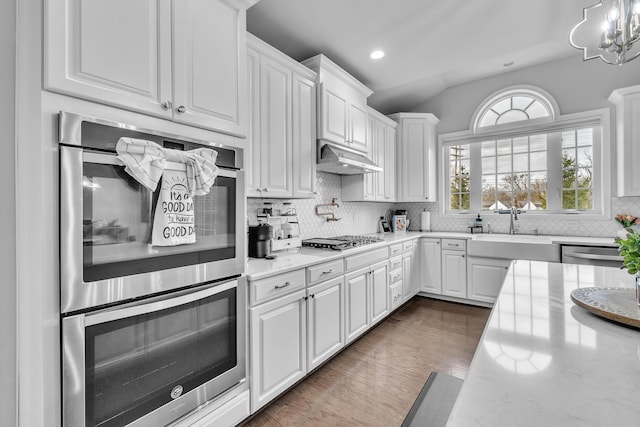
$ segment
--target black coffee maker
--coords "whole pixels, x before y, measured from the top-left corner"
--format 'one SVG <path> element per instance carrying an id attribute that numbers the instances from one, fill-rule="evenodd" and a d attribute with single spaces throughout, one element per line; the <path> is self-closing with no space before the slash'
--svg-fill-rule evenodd
<path id="1" fill-rule="evenodd" d="M 271 254 L 271 242 L 273 230 L 271 225 L 267 224 L 260 224 L 256 226 L 249 226 L 248 252 L 248 256 L 254 258 L 265 258 Z"/>

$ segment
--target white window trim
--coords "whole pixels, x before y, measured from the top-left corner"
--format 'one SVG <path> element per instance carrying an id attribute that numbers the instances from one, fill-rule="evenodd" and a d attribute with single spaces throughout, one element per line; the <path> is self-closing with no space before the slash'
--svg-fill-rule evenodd
<path id="1" fill-rule="evenodd" d="M 599 178 L 593 181 L 594 196 L 599 204 L 599 208 L 595 211 L 586 212 L 572 211 L 561 213 L 552 213 L 528 211 L 524 214 L 533 217 L 537 220 L 579 219 L 584 220 L 611 220 L 611 198 L 605 190 L 611 188 L 611 141 L 610 108 L 594 110 L 557 116 L 552 123 L 541 123 L 537 120 L 510 123 L 509 126 L 493 126 L 490 131 L 476 132 L 469 130 L 438 135 L 438 145 L 439 159 L 438 164 L 440 184 L 438 188 L 439 198 L 442 202 L 439 208 L 441 218 L 455 219 L 474 218 L 480 212 L 472 211 L 448 212 L 448 159 L 446 147 L 457 144 L 479 142 L 489 139 L 510 138 L 525 134 L 540 132 L 550 132 L 565 129 L 591 125 L 598 125 L 602 127 L 602 133 L 599 151 L 600 157 L 598 162 L 594 162 L 594 176 Z M 501 215 L 491 212 L 484 211 L 480 214 L 489 218 Z M 475 197 L 472 192 L 472 202 Z"/>

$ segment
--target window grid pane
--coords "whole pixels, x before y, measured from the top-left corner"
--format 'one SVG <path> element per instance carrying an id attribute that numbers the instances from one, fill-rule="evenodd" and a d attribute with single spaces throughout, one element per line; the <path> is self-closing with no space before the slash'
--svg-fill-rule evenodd
<path id="1" fill-rule="evenodd" d="M 565 210 L 589 210 L 593 209 L 593 194 L 592 190 L 593 174 L 593 128 L 586 128 L 567 131 L 562 132 L 562 191 L 562 208 Z"/>
<path id="2" fill-rule="evenodd" d="M 527 210 L 547 210 L 546 135 L 535 135 L 530 137 L 519 137 L 512 139 L 503 139 L 496 142 L 496 156 L 487 148 L 491 147 L 491 142 L 483 142 L 481 154 L 482 176 L 482 193 L 481 210 L 496 210 L 514 207 Z M 492 168 L 494 160 L 496 167 Z M 531 152 L 532 147 L 536 150 Z"/>
<path id="3" fill-rule="evenodd" d="M 449 165 L 450 175 L 449 182 L 450 204 L 449 208 L 452 210 L 470 210 L 470 145 L 468 144 L 449 146 Z"/>

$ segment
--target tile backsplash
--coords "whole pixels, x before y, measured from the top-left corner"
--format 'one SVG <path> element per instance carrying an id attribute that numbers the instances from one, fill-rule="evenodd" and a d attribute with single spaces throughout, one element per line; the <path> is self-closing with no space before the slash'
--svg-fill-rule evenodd
<path id="1" fill-rule="evenodd" d="M 615 237 L 621 226 L 612 219 L 587 220 L 581 219 L 576 215 L 575 219 L 562 219 L 540 218 L 524 213 L 519 216 L 517 223 L 520 233 L 532 234 L 536 228 L 539 234 L 550 235 L 605 237 Z M 440 217 L 438 210 L 438 203 L 398 203 L 395 208 L 407 209 L 407 215 L 412 221 L 411 230 L 420 230 L 420 213 L 425 209 L 431 212 L 431 231 L 440 231 L 469 232 L 468 227 L 473 223 L 473 219 L 465 218 L 458 219 Z M 628 214 L 640 217 L 640 197 L 612 197 L 611 210 L 613 214 Z M 509 215 L 492 215 L 491 217 L 483 216 L 485 231 L 488 222 L 490 222 L 492 233 L 509 233 Z"/>
<path id="2" fill-rule="evenodd" d="M 379 218 L 386 215 L 387 210 L 395 208 L 392 203 L 357 202 L 343 202 L 341 191 L 341 176 L 332 174 L 317 172 L 316 189 L 318 193 L 315 199 L 293 199 L 289 200 L 252 198 L 247 199 L 247 217 L 249 226 L 257 224 L 257 211 L 264 206 L 265 202 L 272 202 L 275 209 L 282 209 L 283 202 L 290 202 L 292 207 L 297 211 L 300 228 L 300 232 L 303 239 L 318 237 L 327 237 L 352 234 L 368 234 L 376 232 Z M 338 221 L 327 221 L 325 216 L 316 215 L 315 206 L 319 204 L 329 204 L 333 198 L 337 198 L 339 207 L 321 207 L 319 212 L 333 212 Z"/>
<path id="3" fill-rule="evenodd" d="M 438 203 L 405 203 L 343 202 L 341 198 L 341 176 L 332 174 L 317 172 L 317 195 L 315 199 L 293 199 L 289 200 L 249 198 L 247 202 L 247 220 L 250 225 L 257 225 L 257 211 L 263 207 L 265 202 L 272 202 L 274 208 L 281 209 L 283 202 L 290 202 L 298 215 L 302 239 L 317 237 L 328 237 L 349 234 L 368 234 L 377 232 L 377 224 L 380 216 L 386 216 L 389 210 L 406 209 L 408 217 L 411 221 L 409 230 L 420 230 L 420 213 L 425 209 L 431 212 L 431 231 L 469 232 L 468 227 L 474 220 L 467 218 L 441 218 L 438 212 Z M 537 228 L 539 234 L 552 235 L 614 237 L 621 228 L 613 219 L 592 220 L 576 219 L 550 219 L 538 218 L 525 213 L 520 215 L 517 224 L 521 233 L 530 234 Z M 611 207 L 613 215 L 620 213 L 640 216 L 640 197 L 613 197 Z M 493 233 L 509 233 L 509 215 L 493 215 L 489 218 L 484 216 L 485 229 L 489 221 Z M 322 207 L 320 212 L 333 212 L 339 221 L 327 222 L 326 217 L 316 215 L 314 207 L 318 204 L 329 204 L 334 197 L 338 199 L 339 207 Z"/>

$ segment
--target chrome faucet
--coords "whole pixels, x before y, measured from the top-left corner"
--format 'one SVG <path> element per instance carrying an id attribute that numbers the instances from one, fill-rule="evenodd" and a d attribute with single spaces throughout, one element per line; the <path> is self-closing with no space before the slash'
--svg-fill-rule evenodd
<path id="1" fill-rule="evenodd" d="M 514 221 L 518 221 L 518 214 L 519 214 L 523 213 L 518 209 L 514 207 L 513 207 L 509 209 L 502 209 L 497 211 L 497 213 L 502 214 L 509 214 L 510 216 L 510 223 L 509 234 L 512 235 L 516 234 L 516 227 Z"/>

